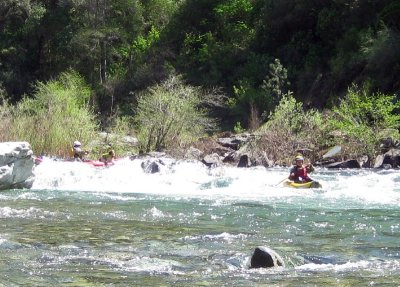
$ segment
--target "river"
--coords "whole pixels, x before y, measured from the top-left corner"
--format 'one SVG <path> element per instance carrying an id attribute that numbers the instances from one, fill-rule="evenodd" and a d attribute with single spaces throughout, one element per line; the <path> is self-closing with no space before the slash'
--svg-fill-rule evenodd
<path id="1" fill-rule="evenodd" d="M 143 173 L 140 160 L 121 159 L 113 166 L 100 168 L 84 163 L 61 162 L 46 159 L 35 169 L 36 179 L 31 190 L 8 190 L 0 193 L 0 286 L 319 286 L 400 286 L 400 170 L 329 170 L 318 168 L 312 176 L 324 186 L 320 189 L 298 190 L 276 185 L 289 174 L 287 168 L 254 168 L 244 169 L 225 167 L 209 169 L 197 162 L 177 162 L 167 159 L 158 174 Z M 256 246 L 265 246 L 273 249 L 285 260 L 285 266 L 271 269 L 248 269 L 248 262 Z"/>

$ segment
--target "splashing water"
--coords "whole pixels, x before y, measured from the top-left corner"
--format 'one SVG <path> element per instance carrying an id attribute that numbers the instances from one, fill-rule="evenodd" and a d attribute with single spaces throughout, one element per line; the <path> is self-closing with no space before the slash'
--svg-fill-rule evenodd
<path id="1" fill-rule="evenodd" d="M 95 167 L 86 163 L 54 161 L 46 158 L 35 170 L 36 180 L 31 190 L 12 190 L 0 193 L 0 214 L 3 224 L 0 236 L 0 253 L 3 260 L 0 264 L 0 284 L 7 286 L 157 286 L 161 285 L 188 286 L 201 285 L 224 286 L 251 286 L 260 285 L 279 286 L 340 285 L 367 286 L 382 285 L 395 286 L 400 284 L 400 248 L 398 244 L 400 237 L 400 171 L 348 170 L 335 171 L 319 169 L 311 176 L 323 184 L 321 189 L 290 189 L 277 184 L 288 175 L 288 169 L 282 168 L 265 169 L 261 167 L 245 169 L 229 167 L 207 168 L 200 163 L 164 159 L 159 173 L 149 174 L 143 172 L 141 160 L 120 159 L 113 166 Z M 285 260 L 287 266 L 271 269 L 248 269 L 249 258 L 256 246 L 267 246 L 278 252 Z"/>

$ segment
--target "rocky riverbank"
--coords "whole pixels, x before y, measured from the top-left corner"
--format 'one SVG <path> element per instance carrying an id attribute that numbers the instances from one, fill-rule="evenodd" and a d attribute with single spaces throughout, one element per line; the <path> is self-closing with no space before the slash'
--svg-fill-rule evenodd
<path id="1" fill-rule="evenodd" d="M 169 153 L 172 157 L 187 160 L 197 160 L 209 167 L 215 167 L 224 165 L 228 165 L 243 168 L 257 166 L 271 167 L 276 166 L 290 166 L 294 154 L 288 155 L 283 155 L 281 159 L 278 155 L 268 154 L 259 147 L 260 136 L 248 133 L 238 134 L 224 133 L 217 137 L 210 137 L 201 139 L 185 149 Z M 389 138 L 381 141 L 379 153 L 374 157 L 369 157 L 365 155 L 352 156 L 348 154 L 346 146 L 334 146 L 340 148 L 332 155 L 325 157 L 332 148 L 316 149 L 312 149 L 303 144 L 303 147 L 298 147 L 295 152 L 304 154 L 309 161 L 315 165 L 331 169 L 356 168 L 378 168 L 391 169 L 400 167 L 400 143 Z M 161 154 L 159 153 L 153 153 L 146 156 L 158 158 Z M 157 170 L 154 166 L 150 170 Z"/>

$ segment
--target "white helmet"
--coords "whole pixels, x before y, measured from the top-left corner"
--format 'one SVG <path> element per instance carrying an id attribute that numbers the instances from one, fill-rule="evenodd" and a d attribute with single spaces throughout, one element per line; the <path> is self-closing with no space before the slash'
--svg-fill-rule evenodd
<path id="1" fill-rule="evenodd" d="M 74 147 L 78 147 L 82 145 L 81 144 L 79 141 L 74 141 L 73 145 Z"/>

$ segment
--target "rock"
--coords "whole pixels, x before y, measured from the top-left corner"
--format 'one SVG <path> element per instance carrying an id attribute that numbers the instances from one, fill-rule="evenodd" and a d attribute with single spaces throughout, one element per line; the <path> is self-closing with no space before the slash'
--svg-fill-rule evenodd
<path id="1" fill-rule="evenodd" d="M 218 138 L 217 141 L 221 146 L 230 148 L 236 150 L 237 150 L 239 146 L 241 143 L 242 142 L 235 138 Z"/>
<path id="2" fill-rule="evenodd" d="M 392 148 L 384 154 L 384 157 L 383 164 L 390 164 L 393 168 L 397 168 L 400 167 L 400 149 Z"/>
<path id="3" fill-rule="evenodd" d="M 384 154 L 378 155 L 375 160 L 375 162 L 373 167 L 376 168 L 383 168 L 387 169 L 394 168 L 399 168 L 400 166 L 400 149 L 396 148 L 391 148 Z"/>
<path id="4" fill-rule="evenodd" d="M 230 152 L 228 153 L 224 156 L 223 160 L 223 164 L 224 163 L 235 165 L 238 163 L 238 160 L 235 152 Z"/>
<path id="5" fill-rule="evenodd" d="M 359 162 L 361 168 L 366 168 L 370 167 L 370 161 L 368 156 L 367 155 L 363 155 L 365 156 L 360 156 L 362 157 L 358 158 L 358 162 Z"/>
<path id="6" fill-rule="evenodd" d="M 123 137 L 122 137 L 121 141 L 132 146 L 138 146 L 138 144 L 139 142 L 137 138 L 130 136 L 125 136 Z"/>
<path id="7" fill-rule="evenodd" d="M 379 146 L 381 150 L 382 153 L 386 153 L 388 151 L 393 147 L 395 146 L 395 144 L 392 138 L 388 137 L 389 138 L 384 138 L 380 140 L 380 144 Z"/>
<path id="8" fill-rule="evenodd" d="M 245 154 L 240 157 L 239 162 L 237 166 L 237 167 L 242 168 L 242 167 L 246 167 L 246 168 L 251 166 L 251 163 L 249 158 L 248 155 Z"/>
<path id="9" fill-rule="evenodd" d="M 137 138 L 128 135 L 124 136 L 118 136 L 120 135 L 104 132 L 100 132 L 98 135 L 103 141 L 108 142 L 112 141 L 113 142 L 118 142 L 122 144 L 126 144 L 130 146 L 137 146 L 139 142 Z"/>
<path id="10" fill-rule="evenodd" d="M 164 164 L 161 160 L 157 159 L 150 159 L 141 163 L 141 166 L 145 173 L 150 173 L 152 174 L 160 172 L 160 165 L 164 165 Z"/>
<path id="11" fill-rule="evenodd" d="M 379 155 L 375 158 L 375 162 L 373 167 L 375 168 L 379 168 L 383 166 L 382 165 L 384 160 L 384 155 Z"/>
<path id="12" fill-rule="evenodd" d="M 268 268 L 272 267 L 285 266 L 283 260 L 279 254 L 278 254 L 273 250 L 267 247 L 256 247 L 254 252 L 251 258 L 250 267 L 251 268 Z"/>
<path id="13" fill-rule="evenodd" d="M 27 142 L 5 142 L 0 144 L 0 190 L 3 190 L 17 188 L 31 188 L 34 181 L 34 175 L 33 171 L 35 163 L 32 150 L 30 144 Z"/>
<path id="14" fill-rule="evenodd" d="M 186 152 L 184 157 L 185 159 L 194 160 L 200 160 L 203 154 L 204 153 L 200 150 L 196 148 L 192 147 L 190 147 Z"/>
<path id="15" fill-rule="evenodd" d="M 384 169 L 391 169 L 394 167 L 390 164 L 383 164 L 382 167 Z"/>
<path id="16" fill-rule="evenodd" d="M 339 162 L 335 162 L 324 166 L 327 168 L 361 168 L 360 164 L 357 160 L 353 159 L 351 160 L 350 160 Z"/>
<path id="17" fill-rule="evenodd" d="M 254 138 L 254 135 L 246 134 L 243 134 L 239 135 L 235 135 L 231 136 L 228 138 L 219 138 L 217 139 L 217 143 L 224 147 L 230 148 L 234 150 L 238 150 L 240 147 L 241 146 L 249 141 L 249 139 Z"/>
<path id="18" fill-rule="evenodd" d="M 213 167 L 220 166 L 221 164 L 221 160 L 219 155 L 215 153 L 213 153 L 213 154 L 205 156 L 202 161 L 205 165 L 209 167 Z"/>

